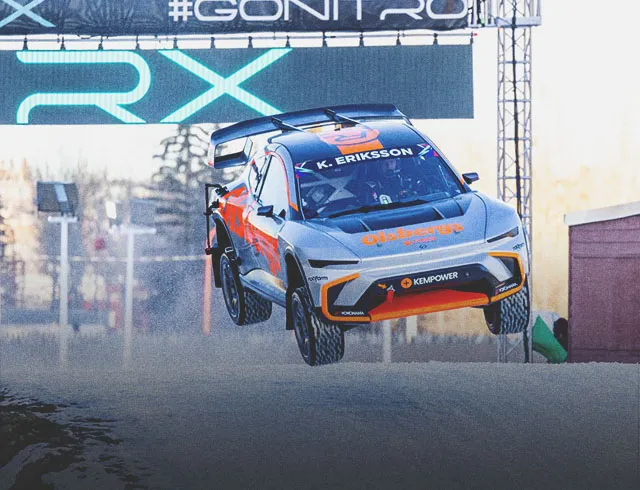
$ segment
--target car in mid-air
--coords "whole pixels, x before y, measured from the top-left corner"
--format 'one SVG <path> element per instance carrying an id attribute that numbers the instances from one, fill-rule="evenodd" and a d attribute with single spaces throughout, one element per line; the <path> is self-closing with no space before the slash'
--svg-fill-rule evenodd
<path id="1" fill-rule="evenodd" d="M 270 318 L 273 303 L 286 308 L 286 328 L 294 331 L 303 360 L 311 366 L 339 362 L 345 351 L 344 331 L 374 322 L 466 307 L 482 307 L 489 330 L 495 334 L 524 332 L 529 322 L 530 307 L 528 247 L 518 213 L 505 203 L 472 190 L 470 185 L 479 178 L 477 173 L 459 174 L 429 138 L 419 132 L 395 106 L 379 104 L 319 108 L 245 121 L 213 132 L 207 163 L 215 168 L 245 166 L 238 178 L 229 184 L 206 184 L 207 252 L 212 257 L 214 284 L 221 289 L 231 320 L 239 325 L 263 322 Z"/>

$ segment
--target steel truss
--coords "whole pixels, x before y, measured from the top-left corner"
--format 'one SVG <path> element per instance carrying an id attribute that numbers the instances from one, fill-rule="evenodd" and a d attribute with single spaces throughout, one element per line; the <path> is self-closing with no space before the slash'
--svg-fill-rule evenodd
<path id="1" fill-rule="evenodd" d="M 529 264 L 532 263 L 532 125 L 531 117 L 532 101 L 532 28 L 541 24 L 541 0 L 491 0 L 484 2 L 479 2 L 475 8 L 485 8 L 486 16 L 475 16 L 483 20 L 482 26 L 497 28 L 497 72 L 498 76 L 497 97 L 498 130 L 497 139 L 497 179 L 498 197 L 508 203 L 513 203 L 522 220 L 528 247 Z M 530 362 L 532 357 L 531 326 L 515 342 L 506 335 L 498 335 L 498 362 L 507 362 L 511 353 L 519 346 L 523 345 L 524 362 Z M 531 291 L 532 285 L 530 276 L 528 285 Z"/>

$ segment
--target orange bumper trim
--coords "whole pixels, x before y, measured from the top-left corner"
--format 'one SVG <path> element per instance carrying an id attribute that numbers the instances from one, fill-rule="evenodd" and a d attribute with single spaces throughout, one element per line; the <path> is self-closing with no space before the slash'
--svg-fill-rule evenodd
<path id="1" fill-rule="evenodd" d="M 340 317 L 332 315 L 328 309 L 328 292 L 331 287 L 357 279 L 360 275 L 356 273 L 325 283 L 321 289 L 321 309 L 323 314 L 328 320 L 343 323 L 353 322 L 360 323 L 367 323 L 431 313 L 469 307 L 484 306 L 494 302 L 499 301 L 520 291 L 524 285 L 525 277 L 523 265 L 519 254 L 510 252 L 490 252 L 489 255 L 495 257 L 508 257 L 516 260 L 520 271 L 521 281 L 518 286 L 510 290 L 490 298 L 486 294 L 475 292 L 467 292 L 448 289 L 435 290 L 401 296 L 395 296 L 392 301 L 386 302 L 374 308 L 366 316 L 352 317 Z"/>

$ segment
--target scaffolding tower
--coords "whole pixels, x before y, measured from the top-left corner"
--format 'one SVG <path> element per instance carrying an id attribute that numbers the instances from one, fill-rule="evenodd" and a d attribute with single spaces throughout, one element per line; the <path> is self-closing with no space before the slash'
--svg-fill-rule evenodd
<path id="1" fill-rule="evenodd" d="M 531 96 L 532 90 L 532 28 L 541 25 L 541 0 L 498 0 L 485 2 L 486 21 L 485 26 L 497 28 L 497 73 L 498 77 L 497 92 L 498 133 L 497 138 L 497 179 L 498 197 L 504 201 L 515 205 L 523 223 L 530 265 L 532 257 L 532 128 L 531 114 L 532 102 Z M 532 356 L 531 327 L 514 341 L 506 335 L 498 335 L 498 362 L 507 362 L 511 352 L 521 345 L 523 346 L 524 362 L 529 362 Z M 531 277 L 529 277 L 529 289 L 532 289 Z"/>

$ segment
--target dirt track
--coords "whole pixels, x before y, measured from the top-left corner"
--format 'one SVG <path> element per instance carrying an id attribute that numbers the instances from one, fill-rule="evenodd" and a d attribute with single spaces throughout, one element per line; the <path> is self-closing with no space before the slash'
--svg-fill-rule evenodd
<path id="1" fill-rule="evenodd" d="M 32 468 L 15 458 L 0 471 L 0 483 L 18 475 L 67 488 L 145 488 L 549 488 L 640 488 L 640 366 L 631 365 L 567 365 L 428 362 L 375 363 L 379 355 L 380 343 L 348 338 L 348 355 L 343 364 L 311 369 L 300 362 L 292 336 L 279 330 L 262 335 L 252 330 L 204 338 L 195 336 L 138 338 L 130 369 L 122 370 L 118 338 L 90 339 L 71 343 L 69 369 L 56 368 L 56 343 L 38 340 L 3 343 L 0 361 L 0 383 L 9 395 L 36 399 L 49 408 L 43 413 L 30 408 L 24 417 L 45 417 L 44 430 L 58 440 L 47 449 L 37 437 L 22 442 L 31 448 Z M 493 355 L 495 345 L 435 342 L 395 348 L 394 356 L 416 360 L 418 353 L 433 359 L 472 352 Z M 56 446 L 68 447 L 66 468 L 43 465 Z"/>

